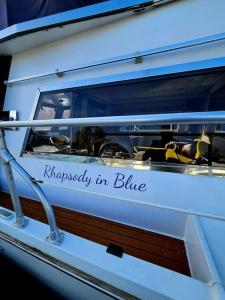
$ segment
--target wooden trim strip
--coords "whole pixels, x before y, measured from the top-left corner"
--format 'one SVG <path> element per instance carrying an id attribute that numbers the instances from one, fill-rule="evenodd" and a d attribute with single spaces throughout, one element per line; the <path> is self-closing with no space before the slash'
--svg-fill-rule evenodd
<path id="1" fill-rule="evenodd" d="M 60 229 L 90 240 L 97 243 L 107 246 L 112 243 L 122 247 L 125 253 L 172 270 L 190 276 L 189 268 L 185 250 L 184 241 L 138 228 L 126 225 L 94 216 L 71 210 L 57 206 L 53 206 L 57 223 Z M 23 211 L 25 215 L 42 222 L 47 223 L 47 219 L 43 208 L 40 202 L 20 197 Z M 12 210 L 12 205 L 10 197 L 7 193 L 0 192 L 0 205 Z"/>

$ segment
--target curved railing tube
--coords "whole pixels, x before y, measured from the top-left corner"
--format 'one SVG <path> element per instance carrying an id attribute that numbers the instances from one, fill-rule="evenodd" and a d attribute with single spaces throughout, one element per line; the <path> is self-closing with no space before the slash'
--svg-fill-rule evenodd
<path id="1" fill-rule="evenodd" d="M 4 136 L 4 132 L 0 129 L 0 157 L 5 166 L 6 174 L 7 175 L 8 170 L 12 168 L 31 186 L 36 193 L 40 199 L 45 211 L 48 221 L 50 228 L 50 234 L 47 238 L 48 241 L 57 245 L 62 244 L 63 238 L 63 234 L 59 230 L 56 224 L 55 216 L 53 210 L 46 197 L 43 191 L 36 180 L 30 176 L 9 152 L 6 146 Z M 19 198 L 16 192 L 12 171 L 11 170 L 10 178 L 8 175 L 7 177 L 9 185 L 11 197 L 13 202 L 13 205 L 15 210 L 17 223 L 22 225 L 18 227 L 26 227 L 26 222 L 22 212 L 20 203 Z"/>
<path id="2" fill-rule="evenodd" d="M 16 187 L 11 167 L 9 163 L 9 161 L 4 159 L 5 149 L 7 149 L 4 137 L 4 133 L 3 130 L 0 130 L 0 160 L 3 165 L 7 181 L 8 181 L 9 191 L 11 196 L 12 202 L 16 217 L 16 220 L 14 224 L 16 227 L 23 228 L 27 225 L 28 221 L 24 216 L 18 195 L 16 191 Z"/>

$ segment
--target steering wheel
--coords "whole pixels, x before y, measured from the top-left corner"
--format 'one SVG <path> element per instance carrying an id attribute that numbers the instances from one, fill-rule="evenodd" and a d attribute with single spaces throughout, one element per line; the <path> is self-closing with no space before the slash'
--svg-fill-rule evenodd
<path id="1" fill-rule="evenodd" d="M 67 136 L 63 135 L 59 135 L 55 136 L 51 136 L 49 139 L 50 143 L 55 146 L 55 147 L 59 149 L 59 151 L 66 151 L 71 148 L 70 141 L 70 140 Z"/>

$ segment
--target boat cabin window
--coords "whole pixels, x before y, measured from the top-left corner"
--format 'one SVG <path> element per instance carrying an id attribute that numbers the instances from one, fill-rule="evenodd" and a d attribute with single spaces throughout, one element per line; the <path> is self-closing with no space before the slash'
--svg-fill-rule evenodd
<path id="1" fill-rule="evenodd" d="M 72 126 L 38 127 L 31 129 L 25 149 L 25 153 L 36 155 L 62 155 L 82 161 L 88 161 L 97 161 L 101 158 L 108 162 L 126 162 L 130 164 L 148 165 L 152 163 L 168 164 L 215 165 L 225 165 L 225 124 L 208 125 L 210 124 L 195 125 L 169 124 L 161 126 L 157 125 L 137 125 L 134 121 L 133 125 L 109 126 Z M 213 111 L 225 110 L 225 72 L 221 70 L 206 71 L 145 78 L 95 85 L 42 93 L 39 100 L 34 119 L 42 120 L 47 119 L 78 118 L 92 117 L 94 122 L 96 117 L 170 113 Z"/>

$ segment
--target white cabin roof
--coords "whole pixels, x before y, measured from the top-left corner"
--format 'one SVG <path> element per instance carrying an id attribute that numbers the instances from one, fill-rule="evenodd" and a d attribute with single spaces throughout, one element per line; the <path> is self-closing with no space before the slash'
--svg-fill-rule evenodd
<path id="1" fill-rule="evenodd" d="M 120 19 L 126 15 L 134 12 L 138 12 L 146 8 L 150 8 L 176 0 L 128 0 L 124 1 L 118 0 L 111 0 L 102 3 L 93 5 L 60 13 L 13 25 L 0 31 L 0 55 L 13 55 L 21 52 L 62 38 L 88 30 L 96 26 L 100 26 L 106 23 Z"/>

